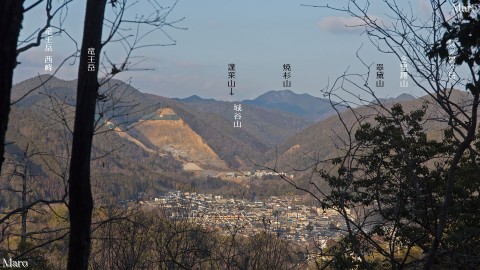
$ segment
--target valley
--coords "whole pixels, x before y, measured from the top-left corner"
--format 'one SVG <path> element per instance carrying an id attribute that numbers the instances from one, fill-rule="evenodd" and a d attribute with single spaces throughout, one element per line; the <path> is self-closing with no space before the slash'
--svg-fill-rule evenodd
<path id="1" fill-rule="evenodd" d="M 94 142 L 93 154 L 102 159 L 91 162 L 97 172 L 98 180 L 113 184 L 123 196 L 132 197 L 141 183 L 151 183 L 152 188 L 146 193 L 150 198 L 178 188 L 185 190 L 198 189 L 203 192 L 225 192 L 237 196 L 251 196 L 258 189 L 257 195 L 273 196 L 296 193 L 282 178 L 279 174 L 291 175 L 297 185 L 308 188 L 308 170 L 301 169 L 311 167 L 319 160 L 333 158 L 337 153 L 336 147 L 345 134 L 337 116 L 327 100 L 313 97 L 306 94 L 296 94 L 289 90 L 269 91 L 254 100 L 239 101 L 243 106 L 243 128 L 234 128 L 232 123 L 233 103 L 194 96 L 184 99 L 172 99 L 140 92 L 126 82 L 112 80 L 100 90 L 105 98 L 99 103 L 97 115 L 97 132 Z M 12 109 L 12 125 L 6 138 L 20 149 L 28 143 L 29 138 L 39 138 L 36 147 L 56 155 L 64 155 L 70 139 L 68 131 L 72 129 L 71 121 L 74 109 L 76 81 L 66 81 L 53 77 L 41 75 L 15 85 L 12 100 L 18 99 L 34 89 L 30 94 L 15 104 Z M 353 112 L 365 115 L 375 116 L 375 106 L 371 105 L 349 110 L 341 107 L 340 114 L 347 125 L 354 125 L 355 119 Z M 420 108 L 426 99 L 415 99 L 407 94 L 394 99 L 385 100 L 386 104 L 402 103 L 408 110 Z M 47 179 L 55 175 L 45 160 L 36 159 L 40 174 Z M 42 137 L 42 130 L 59 139 L 52 141 Z M 437 136 L 434 130 L 439 130 L 440 126 L 432 126 L 432 136 Z M 273 168 L 276 175 L 268 174 Z M 207 179 L 217 179 L 214 184 Z M 226 189 L 218 189 L 218 183 Z"/>

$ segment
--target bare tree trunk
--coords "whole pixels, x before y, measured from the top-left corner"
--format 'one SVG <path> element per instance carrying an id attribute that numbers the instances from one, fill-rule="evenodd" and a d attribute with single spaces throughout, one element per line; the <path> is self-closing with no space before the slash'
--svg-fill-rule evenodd
<path id="1" fill-rule="evenodd" d="M 27 198 L 28 192 L 27 185 L 27 181 L 29 177 L 29 173 L 28 154 L 28 146 L 27 144 L 27 148 L 24 152 L 23 158 L 23 162 L 24 168 L 23 166 L 22 183 L 22 192 L 21 194 L 22 198 L 22 202 L 21 206 L 23 210 L 22 209 L 21 220 L 21 243 L 25 244 L 26 242 L 27 220 L 28 209 L 27 208 Z"/>
<path id="2" fill-rule="evenodd" d="M 0 81 L 0 173 L 4 158 L 4 150 L 5 136 L 8 124 L 8 118 L 10 110 L 10 102 L 12 83 L 13 72 L 17 62 L 17 43 L 20 32 L 23 19 L 23 6 L 24 0 L 2 0 L 0 3 Z"/>
<path id="3" fill-rule="evenodd" d="M 440 210 L 440 214 L 438 218 L 438 225 L 431 245 L 431 249 L 427 255 L 426 258 L 424 269 L 428 270 L 430 269 L 434 269 L 435 265 L 435 258 L 436 258 L 438 249 L 442 240 L 445 229 L 447 225 L 447 220 L 449 215 L 452 210 L 454 202 L 453 201 L 453 193 L 456 183 L 455 176 L 462 157 L 465 153 L 465 152 L 475 139 L 477 127 L 478 110 L 480 103 L 480 93 L 476 91 L 472 93 L 473 97 L 471 117 L 471 122 L 467 131 L 467 135 L 457 148 L 452 160 L 447 176 L 444 199 Z"/>
<path id="4" fill-rule="evenodd" d="M 72 152 L 69 175 L 69 204 L 70 226 L 70 237 L 68 257 L 68 269 L 87 269 L 90 250 L 90 232 L 93 204 L 90 181 L 90 169 L 91 149 L 94 130 L 94 118 L 99 86 L 98 79 L 99 56 L 102 47 L 101 40 L 106 0 L 88 0 L 86 10 L 78 76 L 77 99 L 72 147 Z M 89 48 L 93 48 L 95 54 L 94 61 L 94 70 L 91 71 L 87 68 L 89 63 Z"/>

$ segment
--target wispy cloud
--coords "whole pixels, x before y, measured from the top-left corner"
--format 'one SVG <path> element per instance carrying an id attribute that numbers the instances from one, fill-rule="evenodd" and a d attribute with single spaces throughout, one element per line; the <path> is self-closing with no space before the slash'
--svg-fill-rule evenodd
<path id="1" fill-rule="evenodd" d="M 432 9 L 431 2 L 427 0 L 418 0 L 419 9 L 421 12 L 422 16 L 429 16 L 431 15 L 433 10 Z"/>
<path id="2" fill-rule="evenodd" d="M 328 16 L 323 18 L 318 22 L 318 26 L 323 30 L 329 32 L 339 34 L 356 34 L 360 33 L 366 29 L 362 26 L 365 24 L 360 18 L 351 17 L 333 16 Z M 371 19 L 376 19 L 378 18 L 372 15 Z"/>

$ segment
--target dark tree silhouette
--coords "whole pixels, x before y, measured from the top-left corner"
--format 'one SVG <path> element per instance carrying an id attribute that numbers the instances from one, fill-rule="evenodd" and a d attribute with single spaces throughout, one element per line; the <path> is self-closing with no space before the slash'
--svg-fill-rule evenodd
<path id="1" fill-rule="evenodd" d="M 312 193 L 323 206 L 336 209 L 345 217 L 347 228 L 347 251 L 343 248 L 340 255 L 349 260 L 354 254 L 359 260 L 353 263 L 364 267 L 370 263 L 363 255 L 363 250 L 373 248 L 385 258 L 391 269 L 404 269 L 412 266 L 426 269 L 449 268 L 469 268 L 478 266 L 478 256 L 470 246 L 475 246 L 478 241 L 470 219 L 476 215 L 469 205 L 478 200 L 478 190 L 470 187 L 478 178 L 478 118 L 480 98 L 480 50 L 478 0 L 462 1 L 449 1 L 430 0 L 431 15 L 426 17 L 416 16 L 410 2 L 391 0 L 377 2 L 366 0 L 360 1 L 353 0 L 340 3 L 313 5 L 336 11 L 354 18 L 356 23 L 348 26 L 361 28 L 379 52 L 393 55 L 400 61 L 407 61 L 410 68 L 408 75 L 414 86 L 424 91 L 430 103 L 429 107 L 437 113 L 430 117 L 421 110 L 406 114 L 401 107 L 386 107 L 375 95 L 375 90 L 369 85 L 370 65 L 358 57 L 368 71 L 364 74 L 346 73 L 325 89 L 324 94 L 332 98 L 332 106 L 348 107 L 353 120 L 347 123 L 345 114 L 338 113 L 340 126 L 345 130 L 334 142 L 338 147 L 339 156 L 333 160 L 315 160 L 313 173 L 329 184 L 332 193 L 325 192 L 315 183 L 311 183 L 316 193 Z M 435 122 L 446 130 L 442 141 L 433 141 L 426 138 L 425 122 Z M 353 108 L 360 105 L 371 108 L 369 113 L 380 115 L 375 120 Z M 373 5 L 383 5 L 384 17 L 374 16 L 371 9 Z M 345 209 L 357 209 L 362 220 L 356 220 L 346 215 Z M 414 258 L 408 254 L 415 248 L 421 248 L 421 256 Z M 398 257 L 395 251 L 398 247 L 407 248 L 407 254 Z M 368 214 L 381 216 L 381 220 L 372 221 Z M 359 93 L 367 93 L 370 98 L 366 100 L 359 97 Z M 455 52 L 451 53 L 449 47 L 453 47 Z"/>
<path id="2" fill-rule="evenodd" d="M 0 43 L 0 52 L 1 56 L 0 67 L 0 173 L 4 158 L 4 145 L 6 132 L 8 124 L 8 120 L 10 109 L 10 101 L 12 84 L 13 72 L 17 64 L 17 44 L 23 20 L 23 5 L 24 1 L 18 0 L 6 0 L 0 2 L 0 34 L 1 38 Z"/>
<path id="3" fill-rule="evenodd" d="M 70 238 L 68 256 L 68 269 L 87 269 L 90 249 L 90 230 L 93 206 L 93 202 L 90 181 L 90 171 L 91 149 L 94 130 L 95 113 L 99 87 L 98 76 L 99 61 L 97 56 L 101 53 L 103 21 L 106 3 L 106 0 L 88 0 L 86 10 L 82 42 L 78 75 L 77 98 L 70 167 L 69 176 L 69 196 Z M 93 50 L 94 54 L 93 61 L 94 68 L 88 68 L 89 63 L 89 52 Z"/>
<path id="4" fill-rule="evenodd" d="M 131 3 L 127 0 L 111 1 L 114 18 L 105 18 L 105 12 L 107 5 L 107 0 L 88 0 L 87 2 L 78 74 L 77 96 L 69 176 L 69 197 L 70 237 L 68 257 L 68 269 L 87 269 L 90 251 L 91 235 L 90 237 L 93 205 L 90 176 L 90 169 L 92 142 L 96 127 L 95 114 L 99 113 L 99 118 L 103 116 L 102 112 L 98 112 L 103 108 L 101 104 L 111 97 L 104 94 L 99 94 L 99 88 L 109 82 L 116 74 L 128 70 L 138 63 L 132 63 L 131 60 L 136 57 L 133 53 L 138 49 L 153 46 L 165 46 L 165 44 L 144 44 L 142 39 L 161 29 L 164 25 L 173 26 L 175 22 L 167 22 L 166 18 L 176 3 L 171 7 L 163 7 L 156 1 L 149 1 L 143 4 L 153 8 L 148 9 L 149 15 L 136 15 L 134 19 L 126 18 L 126 11 L 138 2 Z M 106 53 L 102 53 L 102 49 L 107 43 L 121 43 L 125 52 L 125 58 L 119 63 L 115 63 Z M 102 40 L 103 26 L 108 29 L 105 40 Z M 136 26 L 132 28 L 122 26 L 123 24 Z M 143 32 L 142 26 L 150 28 Z M 99 59 L 103 55 L 104 63 Z M 99 78 L 100 70 L 104 73 Z"/>
<path id="5" fill-rule="evenodd" d="M 13 73 L 18 63 L 17 58 L 19 54 L 40 45 L 46 30 L 52 26 L 52 21 L 73 0 L 64 0 L 55 8 L 51 0 L 38 0 L 25 8 L 25 0 L 7 0 L 0 2 L 0 35 L 2 38 L 0 41 L 0 53 L 2 53 L 2 60 L 0 64 L 0 173 L 4 158 L 4 145 L 6 132 L 8 125 L 8 119 L 10 111 L 10 103 Z M 46 19 L 42 27 L 29 34 L 25 39 L 20 40 L 20 36 L 24 15 L 43 3 L 45 4 L 45 15 Z M 64 32 L 61 19 L 59 25 L 55 26 L 56 34 Z M 20 99 L 24 98 L 29 93 L 36 89 L 32 89 Z M 67 60 L 65 59 L 62 64 Z"/>

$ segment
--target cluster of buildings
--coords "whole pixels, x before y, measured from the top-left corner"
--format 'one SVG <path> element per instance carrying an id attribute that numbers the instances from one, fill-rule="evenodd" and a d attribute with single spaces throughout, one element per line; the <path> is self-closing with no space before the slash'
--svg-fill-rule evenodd
<path id="1" fill-rule="evenodd" d="M 226 172 L 223 177 L 230 178 L 255 178 L 253 177 L 259 178 L 267 176 L 283 176 L 291 179 L 294 178 L 294 174 L 288 174 L 284 172 L 277 172 L 262 170 L 257 170 L 253 171 L 233 172 Z"/>
<path id="2" fill-rule="evenodd" d="M 346 230 L 344 219 L 336 211 L 328 210 L 312 206 L 299 205 L 300 198 L 296 196 L 277 197 L 273 196 L 264 201 L 251 201 L 240 199 L 229 199 L 216 195 L 175 191 L 145 203 L 151 206 L 161 207 L 171 219 L 188 219 L 198 224 L 218 229 L 225 234 L 230 234 L 234 233 L 245 236 L 253 235 L 265 231 L 275 233 L 281 238 L 299 242 L 307 242 L 314 241 L 323 245 L 330 239 L 336 239 L 342 236 Z"/>

